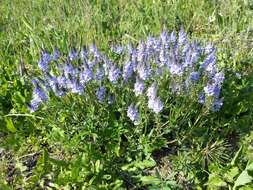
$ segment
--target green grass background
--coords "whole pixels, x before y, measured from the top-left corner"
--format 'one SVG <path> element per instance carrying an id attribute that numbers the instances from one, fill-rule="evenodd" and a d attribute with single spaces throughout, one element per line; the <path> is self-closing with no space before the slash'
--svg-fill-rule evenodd
<path id="1" fill-rule="evenodd" d="M 252 54 L 252 50 L 253 2 L 249 0 L 172 0 L 168 1 L 140 0 L 110 0 L 112 1 L 78 0 L 73 1 L 67 0 L 38 0 L 34 1 L 30 0 L 12 0 L 14 1 L 2 0 L 0 6 L 0 29 L 1 65 L 13 64 L 17 65 L 19 61 L 23 60 L 28 67 L 36 61 L 41 48 L 52 49 L 56 46 L 65 51 L 73 46 L 78 47 L 95 41 L 97 45 L 100 49 L 106 49 L 109 42 L 132 42 L 144 38 L 150 34 L 158 34 L 164 28 L 171 30 L 183 26 L 187 32 L 199 38 L 217 43 L 219 47 L 230 49 L 233 57 L 231 66 L 235 66 L 237 61 L 239 62 Z"/>

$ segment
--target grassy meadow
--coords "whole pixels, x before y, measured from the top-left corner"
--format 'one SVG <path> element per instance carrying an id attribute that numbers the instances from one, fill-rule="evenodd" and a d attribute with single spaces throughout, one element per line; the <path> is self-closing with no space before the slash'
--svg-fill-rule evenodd
<path id="1" fill-rule="evenodd" d="M 118 189 L 163 190 L 176 189 L 208 189 L 249 190 L 253 189 L 253 46 L 253 0 L 107 0 L 3 0 L 0 3 L 0 190 L 28 190 L 32 189 L 45 190 Z M 217 112 L 212 112 L 197 103 L 194 95 L 179 95 L 167 92 L 169 76 L 159 80 L 159 94 L 164 102 L 164 110 L 158 114 L 151 113 L 147 108 L 144 97 L 135 98 L 129 87 L 123 88 L 124 84 L 120 83 L 118 87 L 106 81 L 102 83 L 115 94 L 115 104 L 111 105 L 97 102 L 94 90 L 97 84 L 87 87 L 87 94 L 81 95 L 68 94 L 63 97 L 56 97 L 49 91 L 49 100 L 34 112 L 30 112 L 28 107 L 33 95 L 32 79 L 43 74 L 38 65 L 42 49 L 52 53 L 56 47 L 65 56 L 74 48 L 78 51 L 90 44 L 95 44 L 99 50 L 121 64 L 122 58 L 112 53 L 109 46 L 116 44 L 126 45 L 130 42 L 134 46 L 149 36 L 159 36 L 162 30 L 179 32 L 182 26 L 190 39 L 196 39 L 204 44 L 212 43 L 216 49 L 217 68 L 225 73 L 225 79 L 222 85 L 221 95 L 224 99 L 222 108 Z M 139 101 L 141 116 L 141 124 L 135 126 L 127 117 L 127 107 L 131 101 Z"/>

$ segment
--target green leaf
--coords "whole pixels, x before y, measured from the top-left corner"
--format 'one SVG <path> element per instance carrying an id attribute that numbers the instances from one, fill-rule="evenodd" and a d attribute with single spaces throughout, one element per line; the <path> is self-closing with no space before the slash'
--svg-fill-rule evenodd
<path id="1" fill-rule="evenodd" d="M 209 176 L 208 185 L 211 187 L 224 187 L 228 184 L 226 182 L 221 179 L 218 175 L 212 174 Z"/>
<path id="2" fill-rule="evenodd" d="M 246 167 L 246 170 L 252 172 L 253 170 L 253 161 L 252 163 L 248 163 Z"/>
<path id="3" fill-rule="evenodd" d="M 100 169 L 100 160 L 97 160 L 95 163 L 95 169 L 96 173 L 99 173 Z"/>
<path id="4" fill-rule="evenodd" d="M 253 181 L 253 177 L 250 176 L 246 170 L 244 170 L 238 177 L 234 184 L 233 190 L 237 189 L 235 188 L 239 186 L 245 185 L 252 182 Z"/>
<path id="5" fill-rule="evenodd" d="M 143 169 L 153 167 L 156 165 L 156 162 L 152 159 L 148 160 L 146 160 L 138 162 L 135 162 L 134 166 L 136 166 L 138 168 Z"/>
<path id="6" fill-rule="evenodd" d="M 161 183 L 161 180 L 159 178 L 152 176 L 142 176 L 140 179 L 141 182 L 145 185 L 152 184 L 153 185 L 157 185 Z"/>
<path id="7" fill-rule="evenodd" d="M 150 168 L 155 166 L 156 164 L 156 162 L 153 159 L 141 161 L 132 162 L 129 164 L 122 166 L 122 170 L 126 170 L 135 171 L 137 168 L 142 169 Z"/>
<path id="8" fill-rule="evenodd" d="M 238 167 L 234 167 L 230 169 L 225 175 L 226 176 L 224 176 L 227 181 L 233 183 L 234 182 L 234 178 L 239 174 L 239 170 Z"/>
<path id="9" fill-rule="evenodd" d="M 119 189 L 123 184 L 124 183 L 123 180 L 121 180 L 117 179 L 113 184 L 114 185 L 113 190 L 119 190 Z"/>
<path id="10" fill-rule="evenodd" d="M 253 187 L 251 186 L 244 186 L 240 188 L 238 189 L 240 190 L 252 190 Z"/>
<path id="11" fill-rule="evenodd" d="M 10 132 L 15 133 L 17 130 L 14 125 L 11 118 L 5 118 L 6 126 L 6 127 Z"/>

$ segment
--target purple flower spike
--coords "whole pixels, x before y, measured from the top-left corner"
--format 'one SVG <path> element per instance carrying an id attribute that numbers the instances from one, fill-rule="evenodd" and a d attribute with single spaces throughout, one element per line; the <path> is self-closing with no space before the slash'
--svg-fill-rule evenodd
<path id="1" fill-rule="evenodd" d="M 223 82 L 225 78 L 224 73 L 223 72 L 219 72 L 215 74 L 213 78 L 214 82 L 219 85 L 221 85 Z"/>
<path id="2" fill-rule="evenodd" d="M 98 67 L 96 71 L 96 72 L 95 76 L 96 80 L 100 81 L 101 80 L 104 78 L 105 72 L 103 67 Z"/>
<path id="3" fill-rule="evenodd" d="M 109 70 L 108 77 L 109 81 L 113 83 L 114 85 L 116 83 L 119 78 L 121 74 L 120 68 L 119 70 L 117 67 L 113 66 L 111 66 Z"/>
<path id="4" fill-rule="evenodd" d="M 31 113 L 32 111 L 32 113 L 35 112 L 37 110 L 38 110 L 39 107 L 42 102 L 37 100 L 38 99 L 32 99 L 29 105 L 28 106 L 28 107 Z"/>
<path id="5" fill-rule="evenodd" d="M 165 48 L 161 48 L 160 52 L 159 53 L 159 59 L 162 67 L 163 66 L 164 66 L 168 64 L 169 60 L 169 56 L 167 50 Z"/>
<path id="6" fill-rule="evenodd" d="M 146 44 L 144 42 L 140 42 L 137 48 L 137 61 L 142 64 L 143 63 L 145 62 L 147 54 L 146 56 Z"/>
<path id="7" fill-rule="evenodd" d="M 123 67 L 123 79 L 126 81 L 131 77 L 134 71 L 133 70 L 133 66 L 131 62 L 130 61 L 126 63 L 125 63 Z"/>
<path id="8" fill-rule="evenodd" d="M 83 86 L 80 85 L 77 80 L 71 80 L 70 87 L 70 89 L 72 93 L 82 95 L 84 91 L 84 90 Z"/>
<path id="9" fill-rule="evenodd" d="M 176 35 L 174 30 L 172 33 L 171 31 L 170 37 L 170 41 L 173 43 L 177 42 L 176 41 Z"/>
<path id="10" fill-rule="evenodd" d="M 161 33 L 160 37 L 162 45 L 165 49 L 168 49 L 169 47 L 169 38 L 167 33 L 165 30 Z"/>
<path id="11" fill-rule="evenodd" d="M 151 74 L 151 70 L 150 65 L 146 65 L 142 63 L 139 63 L 137 66 L 137 72 L 139 76 L 139 78 L 143 80 L 147 80 L 150 76 Z"/>
<path id="12" fill-rule="evenodd" d="M 136 96 L 138 96 L 142 94 L 143 94 L 143 92 L 145 88 L 144 82 L 140 79 L 137 78 L 135 83 L 134 86 L 134 92 Z"/>
<path id="13" fill-rule="evenodd" d="M 181 46 L 187 42 L 187 36 L 183 28 L 182 26 L 179 32 L 178 41 L 179 45 L 181 45 Z"/>
<path id="14" fill-rule="evenodd" d="M 95 58 L 100 58 L 100 54 L 98 50 L 96 45 L 94 44 L 93 44 L 89 46 L 89 50 L 92 54 L 93 52 L 93 54 Z"/>
<path id="15" fill-rule="evenodd" d="M 33 98 L 38 100 L 39 101 L 44 102 L 48 100 L 48 96 L 47 95 L 38 84 L 34 89 L 33 92 Z"/>
<path id="16" fill-rule="evenodd" d="M 154 83 L 147 89 L 147 95 L 149 99 L 155 99 L 155 98 L 157 94 L 157 85 L 158 84 Z"/>
<path id="17" fill-rule="evenodd" d="M 159 99 L 161 98 L 155 97 L 157 98 L 152 98 L 148 100 L 148 108 L 150 109 L 157 114 L 162 111 L 163 107 L 164 107 L 163 102 Z"/>
<path id="18" fill-rule="evenodd" d="M 77 73 L 76 70 L 72 64 L 68 63 L 64 66 L 63 70 L 65 71 L 63 71 L 65 76 L 65 77 L 69 78 L 70 77 L 75 77 Z"/>
<path id="19" fill-rule="evenodd" d="M 100 103 L 104 101 L 106 92 L 106 88 L 104 87 L 99 87 L 96 92 L 96 97 L 97 95 L 98 100 Z"/>
<path id="20" fill-rule="evenodd" d="M 220 86 L 214 83 L 213 84 L 209 83 L 210 84 L 206 84 L 208 85 L 204 87 L 204 91 L 208 97 L 209 96 L 219 97 L 221 88 L 220 87 Z"/>
<path id="21" fill-rule="evenodd" d="M 138 125 L 140 122 L 140 118 L 137 108 L 137 106 L 134 106 L 132 103 L 128 108 L 127 112 L 127 116 L 129 117 L 132 122 L 134 122 L 134 125 Z"/>
<path id="22" fill-rule="evenodd" d="M 83 47 L 80 52 L 80 57 L 83 59 L 87 59 L 88 55 L 88 52 L 86 47 Z"/>
<path id="23" fill-rule="evenodd" d="M 216 71 L 216 64 L 215 66 L 216 62 L 216 57 L 214 53 L 212 53 L 210 54 L 206 57 L 204 61 L 200 66 L 200 68 L 205 70 L 209 72 L 210 73 L 215 73 Z"/>
<path id="24" fill-rule="evenodd" d="M 43 51 L 41 55 L 41 59 L 39 60 L 38 65 L 41 70 L 45 72 L 46 71 L 48 71 L 49 64 L 52 59 L 50 54 L 45 51 Z"/>
<path id="25" fill-rule="evenodd" d="M 182 76 L 183 75 L 183 71 L 184 71 L 183 65 L 175 64 L 171 64 L 169 68 L 171 74 L 174 75 Z"/>
<path id="26" fill-rule="evenodd" d="M 82 85 L 86 85 L 85 84 L 93 79 L 93 75 L 92 71 L 88 68 L 85 68 L 85 70 L 81 72 L 79 78 L 80 76 L 80 82 Z"/>
<path id="27" fill-rule="evenodd" d="M 40 104 L 42 104 L 42 103 L 47 101 L 48 100 L 48 96 L 39 85 L 37 81 L 33 80 L 32 82 L 35 87 L 33 90 L 32 99 L 29 106 L 28 106 L 31 112 L 33 112 L 37 110 Z"/>

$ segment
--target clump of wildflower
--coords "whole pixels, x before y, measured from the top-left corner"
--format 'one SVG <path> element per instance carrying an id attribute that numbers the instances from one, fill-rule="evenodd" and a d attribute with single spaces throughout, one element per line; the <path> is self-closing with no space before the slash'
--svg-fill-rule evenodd
<path id="1" fill-rule="evenodd" d="M 68 93 L 83 94 L 85 88 L 89 85 L 101 86 L 107 79 L 112 83 L 114 88 L 130 87 L 137 97 L 144 95 L 145 85 L 153 81 L 152 85 L 147 89 L 146 94 L 148 98 L 148 108 L 155 113 L 160 113 L 163 109 L 164 105 L 157 93 L 158 85 L 157 79 L 163 80 L 164 76 L 169 77 L 169 83 L 168 90 L 172 91 L 174 95 L 181 96 L 193 91 L 199 95 L 198 102 L 206 106 L 213 111 L 219 111 L 223 104 L 223 100 L 220 96 L 222 85 L 225 78 L 223 72 L 219 72 L 216 62 L 216 52 L 212 43 L 204 47 L 198 42 L 189 40 L 182 27 L 178 34 L 174 31 L 169 34 L 164 29 L 158 37 L 149 36 L 146 40 L 140 40 L 136 48 L 130 44 L 126 46 L 118 45 L 114 45 L 111 50 L 116 53 L 122 56 L 126 56 L 124 64 L 120 63 L 116 63 L 104 54 L 100 52 L 95 44 L 82 48 L 80 52 L 75 49 L 71 49 L 66 58 L 61 58 L 62 55 L 56 47 L 52 55 L 45 51 L 42 52 L 38 65 L 43 72 L 42 83 L 44 88 L 35 87 L 32 101 L 30 106 L 31 110 L 36 110 L 45 99 L 44 95 L 35 95 L 38 94 L 48 94 L 44 90 L 53 92 L 57 96 L 62 96 Z M 104 87 L 99 87 L 95 92 L 99 102 L 105 102 L 105 97 L 106 91 Z M 110 104 L 115 100 L 108 94 L 107 102 Z M 56 62 L 57 71 L 50 70 Z M 58 60 L 66 60 L 62 65 Z M 203 81 L 207 81 L 206 85 L 200 84 Z M 135 106 L 132 105 L 129 109 L 134 110 Z M 165 84 L 162 80 L 160 84 Z M 131 117 L 130 120 L 136 120 Z M 52 65 L 48 65 L 52 61 Z M 131 81 L 135 81 L 134 85 Z"/>

